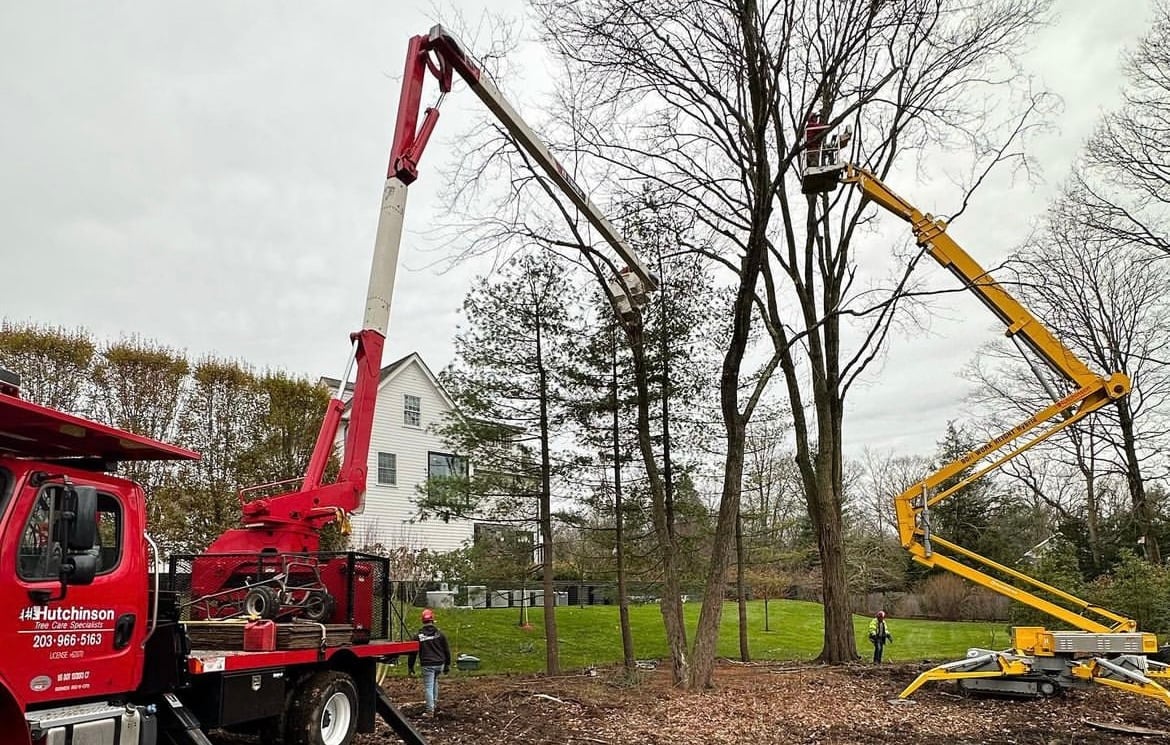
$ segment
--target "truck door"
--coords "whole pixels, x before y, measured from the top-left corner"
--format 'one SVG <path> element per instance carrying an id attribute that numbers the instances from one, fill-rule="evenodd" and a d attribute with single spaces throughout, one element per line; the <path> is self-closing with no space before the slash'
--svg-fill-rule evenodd
<path id="1" fill-rule="evenodd" d="M 0 639 L 6 640 L 5 654 L 18 662 L 12 668 L 21 672 L 10 682 L 28 703 L 114 694 L 134 690 L 141 676 L 141 646 L 147 621 L 147 577 L 140 508 L 129 509 L 138 502 L 141 493 L 112 482 L 98 485 L 97 509 L 98 528 L 94 546 L 87 553 L 97 558 L 97 569 L 91 585 L 66 585 L 63 599 L 59 573 L 63 548 L 61 524 L 62 484 L 58 482 L 25 487 L 7 525 L 0 570 L 0 580 L 11 589 L 4 592 L 0 614 Z M 39 604 L 34 596 L 39 592 L 53 599 Z"/>

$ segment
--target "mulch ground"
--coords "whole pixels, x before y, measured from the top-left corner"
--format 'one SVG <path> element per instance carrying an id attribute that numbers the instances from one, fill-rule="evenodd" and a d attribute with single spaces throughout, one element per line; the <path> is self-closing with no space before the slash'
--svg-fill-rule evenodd
<path id="1" fill-rule="evenodd" d="M 694 743 L 762 745 L 766 743 L 833 744 L 872 743 L 899 745 L 914 743 L 1045 745 L 1120 743 L 1170 743 L 1170 737 L 1124 735 L 1091 727 L 1087 722 L 1121 724 L 1170 731 L 1170 708 L 1155 700 L 1101 688 L 1072 692 L 1048 700 L 1022 701 L 960 697 L 946 684 L 928 684 L 909 702 L 895 702 L 897 693 L 925 667 L 920 665 L 822 667 L 813 665 L 721 663 L 717 671 L 714 690 L 690 692 L 673 689 L 664 670 L 643 673 L 632 683 L 614 671 L 558 677 L 525 676 L 443 677 L 439 717 L 423 721 L 420 682 L 397 678 L 387 682 L 388 693 L 432 745 L 511 743 L 530 745 L 592 745 Z M 378 733 L 357 738 L 358 745 L 397 742 L 384 726 Z"/>

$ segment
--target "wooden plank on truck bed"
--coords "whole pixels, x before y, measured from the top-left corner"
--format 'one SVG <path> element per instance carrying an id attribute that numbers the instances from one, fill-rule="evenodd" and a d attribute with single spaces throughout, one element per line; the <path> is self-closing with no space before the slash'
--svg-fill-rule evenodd
<path id="1" fill-rule="evenodd" d="M 324 647 L 335 647 L 369 642 L 369 630 L 343 624 L 278 623 L 276 631 L 276 650 L 315 649 L 320 647 L 324 635 Z M 189 622 L 184 624 L 193 649 L 244 650 L 244 623 L 235 621 L 210 621 L 206 622 Z"/>

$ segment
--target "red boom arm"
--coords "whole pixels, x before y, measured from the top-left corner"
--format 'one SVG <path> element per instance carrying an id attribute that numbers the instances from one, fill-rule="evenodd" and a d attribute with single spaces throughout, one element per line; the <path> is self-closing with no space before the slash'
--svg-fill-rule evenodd
<path id="1" fill-rule="evenodd" d="M 319 528 L 363 509 L 370 439 L 384 342 L 388 325 L 408 185 L 418 178 L 418 164 L 439 117 L 438 105 L 450 90 L 456 72 L 500 120 L 517 143 L 527 151 L 617 253 L 646 290 L 656 289 L 657 281 L 593 203 L 482 72 L 459 42 L 439 25 L 426 34 L 410 38 L 375 245 L 362 330 L 352 335 L 357 370 L 339 478 L 332 484 L 322 484 L 325 468 L 331 455 L 346 405 L 342 399 L 350 373 L 348 367 L 326 411 L 305 476 L 298 490 L 249 500 L 246 491 L 241 493 L 243 526 L 223 533 L 208 549 L 209 553 L 270 551 L 311 552 L 319 549 Z M 422 92 L 428 71 L 437 79 L 440 93 L 439 103 L 426 109 L 419 125 Z"/>

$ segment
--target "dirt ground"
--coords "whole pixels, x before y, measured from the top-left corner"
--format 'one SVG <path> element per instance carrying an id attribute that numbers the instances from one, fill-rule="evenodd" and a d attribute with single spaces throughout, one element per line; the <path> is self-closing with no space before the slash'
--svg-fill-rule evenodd
<path id="1" fill-rule="evenodd" d="M 1129 725 L 1170 731 L 1170 709 L 1159 702 L 1102 688 L 1036 701 L 961 698 L 946 684 L 928 684 L 908 703 L 890 703 L 924 666 L 920 665 L 825 667 L 789 664 L 747 665 L 722 663 L 717 672 L 715 690 L 695 694 L 671 689 L 666 671 L 648 672 L 632 684 L 611 671 L 559 677 L 443 677 L 439 717 L 421 721 L 421 692 L 418 680 L 392 679 L 386 689 L 432 745 L 511 743 L 530 745 L 592 745 L 694 743 L 762 745 L 766 743 L 834 744 L 873 743 L 900 745 L 913 743 L 1045 745 L 1120 743 L 1170 743 L 1170 737 L 1124 735 L 1092 728 L 1087 721 Z M 375 734 L 358 737 L 358 745 L 398 742 L 387 727 Z"/>

